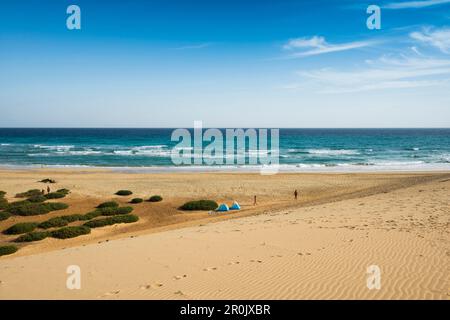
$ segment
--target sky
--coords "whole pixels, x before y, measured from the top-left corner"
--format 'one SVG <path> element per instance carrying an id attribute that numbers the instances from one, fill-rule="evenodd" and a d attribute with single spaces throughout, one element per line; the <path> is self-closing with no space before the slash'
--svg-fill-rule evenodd
<path id="1" fill-rule="evenodd" d="M 0 8 L 0 127 L 192 127 L 195 120 L 202 120 L 204 127 L 307 128 L 322 127 L 450 127 L 450 0 L 372 0 L 368 1 L 280 0 L 214 0 L 87 1 L 83 0 L 1 0 Z M 69 30 L 66 25 L 67 6 L 78 5 L 81 12 L 81 30 Z M 381 29 L 370 30 L 366 25 L 368 5 L 378 5 L 381 10 Z"/>

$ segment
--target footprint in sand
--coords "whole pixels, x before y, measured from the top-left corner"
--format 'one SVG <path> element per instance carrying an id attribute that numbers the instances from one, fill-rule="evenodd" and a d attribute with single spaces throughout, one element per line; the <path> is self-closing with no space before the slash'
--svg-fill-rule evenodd
<path id="1" fill-rule="evenodd" d="M 179 280 L 183 278 L 186 278 L 188 276 L 186 275 L 181 275 L 183 276 L 176 275 L 178 276 L 174 276 L 173 279 L 174 280 Z"/>
<path id="2" fill-rule="evenodd" d="M 111 296 L 116 295 L 120 293 L 120 290 L 116 290 L 118 291 L 111 291 L 104 294 L 103 297 L 107 296 Z"/>
<path id="3" fill-rule="evenodd" d="M 211 267 L 207 268 L 204 268 L 203 271 L 210 271 L 217 270 L 217 267 Z"/>
<path id="4" fill-rule="evenodd" d="M 152 289 L 158 288 L 163 286 L 163 284 L 161 283 L 156 283 L 147 285 L 142 285 L 138 288 L 143 289 L 150 289 L 154 288 Z"/>

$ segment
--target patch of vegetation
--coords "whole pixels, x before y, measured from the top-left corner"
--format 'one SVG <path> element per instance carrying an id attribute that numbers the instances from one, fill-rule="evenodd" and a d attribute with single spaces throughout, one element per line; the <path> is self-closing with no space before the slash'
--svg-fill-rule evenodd
<path id="1" fill-rule="evenodd" d="M 98 208 L 115 208 L 119 207 L 119 204 L 117 202 L 113 201 L 110 201 L 102 203 L 101 204 L 96 207 Z"/>
<path id="2" fill-rule="evenodd" d="M 36 195 L 28 198 L 27 201 L 34 203 L 39 203 L 43 202 L 47 200 L 47 196 L 46 198 L 45 196 L 41 194 L 42 195 Z"/>
<path id="3" fill-rule="evenodd" d="M 10 213 L 6 212 L 0 212 L 0 221 L 2 221 L 8 219 L 11 215 Z"/>
<path id="4" fill-rule="evenodd" d="M 60 193 L 67 195 L 70 193 L 70 190 L 65 188 L 61 188 L 63 189 L 59 189 L 55 192 Z"/>
<path id="5" fill-rule="evenodd" d="M 33 196 L 42 195 L 42 194 L 41 190 L 37 189 L 32 189 L 25 192 L 16 194 L 15 198 L 28 198 Z"/>
<path id="6" fill-rule="evenodd" d="M 143 201 L 143 199 L 141 198 L 133 198 L 130 202 L 130 203 L 135 204 L 142 203 Z"/>
<path id="7" fill-rule="evenodd" d="M 133 193 L 129 190 L 120 190 L 116 192 L 116 195 L 123 196 L 127 196 L 132 194 Z"/>
<path id="8" fill-rule="evenodd" d="M 23 223 L 18 223 L 14 225 L 3 231 L 4 234 L 10 235 L 26 233 L 33 231 L 38 225 L 37 223 L 31 222 L 25 222 Z"/>
<path id="9" fill-rule="evenodd" d="M 89 234 L 91 231 L 89 227 L 85 226 L 67 226 L 69 227 L 64 227 L 60 229 L 55 230 L 50 233 L 51 237 L 60 239 L 64 239 L 77 237 L 83 235 Z"/>
<path id="10" fill-rule="evenodd" d="M 133 208 L 129 206 L 125 207 L 113 208 L 105 208 L 99 209 L 97 210 L 101 212 L 101 215 L 106 216 L 122 215 L 131 213 L 133 210 Z"/>
<path id="11" fill-rule="evenodd" d="M 123 223 L 131 223 L 136 222 L 140 219 L 135 215 L 130 215 L 126 214 L 128 215 L 120 215 L 101 219 L 93 220 L 85 223 L 84 226 L 86 226 L 90 228 L 94 228 Z"/>
<path id="12" fill-rule="evenodd" d="M 147 200 L 150 202 L 159 202 L 163 200 L 164 199 L 160 196 L 158 195 L 154 195 L 152 196 Z"/>
<path id="13" fill-rule="evenodd" d="M 13 241 L 18 242 L 29 242 L 38 241 L 42 240 L 46 238 L 50 235 L 50 233 L 46 231 L 41 231 L 43 232 L 32 232 L 24 234 L 20 236 L 16 239 Z"/>
<path id="14" fill-rule="evenodd" d="M 68 223 L 68 221 L 60 217 L 56 217 L 52 218 L 39 224 L 38 227 L 42 229 L 47 229 L 55 227 L 62 227 L 67 225 Z"/>
<path id="15" fill-rule="evenodd" d="M 7 199 L 1 198 L 0 196 L 0 210 L 6 209 L 8 206 L 9 205 Z"/>
<path id="16" fill-rule="evenodd" d="M 66 220 L 69 223 L 77 221 L 83 220 L 84 216 L 85 215 L 79 214 L 71 214 L 73 215 L 60 216 L 59 218 Z"/>
<path id="17" fill-rule="evenodd" d="M 18 251 L 18 248 L 16 246 L 12 245 L 9 245 L 5 246 L 0 246 L 0 256 L 12 254 Z"/>
<path id="18" fill-rule="evenodd" d="M 65 203 L 56 202 L 52 203 L 46 203 L 42 204 L 43 206 L 47 208 L 51 211 L 55 211 L 67 209 L 70 206 Z"/>
<path id="19" fill-rule="evenodd" d="M 92 211 L 82 216 L 82 218 L 80 220 L 84 221 L 93 219 L 97 217 L 102 215 L 102 212 L 99 210 L 95 210 L 93 211 Z"/>
<path id="20" fill-rule="evenodd" d="M 56 183 L 56 181 L 52 179 L 47 178 L 42 180 L 41 180 L 38 182 L 45 183 Z"/>
<path id="21" fill-rule="evenodd" d="M 58 199 L 63 198 L 67 195 L 64 193 L 56 192 L 52 192 L 47 194 L 44 196 L 48 199 Z"/>
<path id="22" fill-rule="evenodd" d="M 215 201 L 209 200 L 198 200 L 196 201 L 191 201 L 187 202 L 180 207 L 179 209 L 184 210 L 215 210 L 218 206 L 218 205 Z"/>
<path id="23" fill-rule="evenodd" d="M 0 189 L 0 198 L 3 198 L 6 194 L 6 192 L 5 191 L 1 191 Z"/>
<path id="24" fill-rule="evenodd" d="M 29 216 L 36 215 L 45 214 L 51 211 L 49 207 L 46 206 L 42 203 L 29 203 L 29 202 L 26 204 L 10 206 L 8 207 L 7 211 L 13 214 L 23 216 Z"/>

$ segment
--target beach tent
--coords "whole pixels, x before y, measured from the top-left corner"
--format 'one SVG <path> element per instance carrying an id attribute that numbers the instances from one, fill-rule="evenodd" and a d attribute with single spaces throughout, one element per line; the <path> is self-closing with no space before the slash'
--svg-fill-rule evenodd
<path id="1" fill-rule="evenodd" d="M 221 204 L 216 210 L 216 211 L 221 212 L 225 211 L 229 211 L 229 207 L 225 204 Z"/>
<path id="2" fill-rule="evenodd" d="M 232 205 L 229 209 L 232 210 L 240 210 L 241 208 L 239 204 L 235 201 L 234 201 Z"/>

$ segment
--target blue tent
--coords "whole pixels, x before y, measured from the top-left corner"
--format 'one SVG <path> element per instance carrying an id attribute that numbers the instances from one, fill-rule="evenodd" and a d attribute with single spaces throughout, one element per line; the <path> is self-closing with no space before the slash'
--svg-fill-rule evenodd
<path id="1" fill-rule="evenodd" d="M 229 207 L 225 204 L 222 204 L 215 210 L 219 212 L 229 211 Z"/>
<path id="2" fill-rule="evenodd" d="M 239 204 L 235 201 L 234 201 L 232 205 L 229 209 L 232 210 L 240 210 L 241 208 Z"/>

